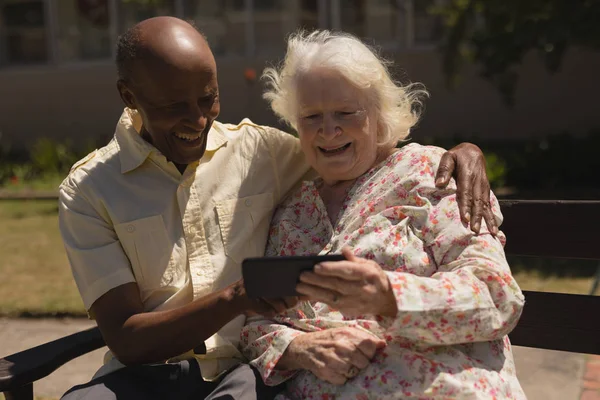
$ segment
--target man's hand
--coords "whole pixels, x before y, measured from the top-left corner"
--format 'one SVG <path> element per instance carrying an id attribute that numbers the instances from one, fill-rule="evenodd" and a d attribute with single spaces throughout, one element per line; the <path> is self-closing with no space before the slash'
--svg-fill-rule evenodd
<path id="1" fill-rule="evenodd" d="M 446 188 L 452 176 L 455 176 L 457 184 L 457 200 L 462 221 L 470 224 L 472 231 L 476 233 L 480 232 L 482 216 L 484 218 L 490 233 L 495 236 L 499 231 L 490 205 L 490 185 L 487 176 L 485 158 L 480 148 L 472 143 L 462 143 L 443 154 L 436 176 L 435 183 L 438 188 Z"/>
<path id="2" fill-rule="evenodd" d="M 242 279 L 234 284 L 235 290 L 235 294 L 242 303 L 242 307 L 245 311 L 245 315 L 249 317 L 260 315 L 268 318 L 272 318 L 279 314 L 283 313 L 288 309 L 295 307 L 300 300 L 296 297 L 289 297 L 278 299 L 268 299 L 266 298 L 252 299 L 248 297 Z"/>
<path id="3" fill-rule="evenodd" d="M 297 337 L 291 342 L 278 363 L 278 369 L 291 370 L 303 369 L 311 371 L 318 378 L 336 385 L 343 385 L 347 380 L 355 377 L 358 373 L 369 365 L 377 350 L 384 347 L 386 342 L 370 333 L 360 329 L 348 327 L 342 327 L 303 334 Z"/>

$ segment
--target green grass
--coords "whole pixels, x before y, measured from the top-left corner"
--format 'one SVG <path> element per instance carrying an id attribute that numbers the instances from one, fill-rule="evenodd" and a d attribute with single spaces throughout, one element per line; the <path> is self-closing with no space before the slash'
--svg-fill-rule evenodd
<path id="1" fill-rule="evenodd" d="M 549 259 L 521 257 L 508 257 L 508 261 L 515 278 L 523 290 L 576 294 L 589 294 L 600 263 L 596 260 Z M 595 293 L 600 296 L 600 289 Z"/>
<path id="2" fill-rule="evenodd" d="M 56 201 L 0 201 L 0 276 L 0 316 L 51 315 L 67 314 L 85 316 L 85 311 L 71 274 L 64 248 L 58 230 Z M 518 258 L 509 260 L 516 279 L 523 290 L 530 290 L 569 293 L 587 294 L 591 287 L 597 262 L 560 261 Z"/>
<path id="3" fill-rule="evenodd" d="M 573 276 L 567 277 L 548 276 L 537 271 L 523 271 L 514 273 L 515 278 L 522 290 L 575 294 L 589 294 L 593 281 L 593 277 L 577 277 Z"/>
<path id="4" fill-rule="evenodd" d="M 1 278 L 0 283 L 0 314 L 5 316 L 66 314 L 85 315 L 85 311 L 73 279 L 58 229 L 56 201 L 1 201 L 0 206 L 0 255 L 0 274 Z"/>
<path id="5" fill-rule="evenodd" d="M 39 191 L 56 191 L 64 178 L 64 174 L 48 174 L 41 177 L 26 180 L 18 179 L 15 181 L 8 180 L 0 187 L 0 191 L 10 191 L 10 192 L 38 190 Z"/>

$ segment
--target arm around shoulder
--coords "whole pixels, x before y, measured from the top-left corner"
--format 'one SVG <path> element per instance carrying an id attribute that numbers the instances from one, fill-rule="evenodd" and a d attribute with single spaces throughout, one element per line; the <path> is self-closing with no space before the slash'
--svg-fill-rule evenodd
<path id="1" fill-rule="evenodd" d="M 401 183 L 410 189 L 407 194 L 407 199 L 413 206 L 410 211 L 412 229 L 422 241 L 428 255 L 429 262 L 435 265 L 436 271 L 433 275 L 425 277 L 401 272 L 387 272 L 398 304 L 398 313 L 392 328 L 393 334 L 435 344 L 450 344 L 499 339 L 509 333 L 516 325 L 521 314 L 524 303 L 522 292 L 512 275 L 503 251 L 504 234 L 493 237 L 483 223 L 480 235 L 475 235 L 461 219 L 456 199 L 456 190 L 453 183 L 446 190 L 436 189 L 432 169 L 440 160 L 435 151 L 423 148 L 411 154 L 412 166 Z M 497 200 L 491 193 L 492 208 L 498 221 L 502 221 Z"/>

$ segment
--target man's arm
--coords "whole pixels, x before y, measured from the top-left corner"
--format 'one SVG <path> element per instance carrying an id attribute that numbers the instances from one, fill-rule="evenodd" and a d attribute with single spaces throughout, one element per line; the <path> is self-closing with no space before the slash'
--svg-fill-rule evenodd
<path id="1" fill-rule="evenodd" d="M 446 152 L 443 156 L 436 177 L 436 187 L 445 188 L 454 175 L 458 188 L 457 197 L 461 218 L 465 223 L 469 223 L 473 232 L 480 233 L 482 216 L 483 217 L 491 234 L 495 236 L 498 232 L 498 228 L 490 206 L 490 184 L 487 177 L 485 157 L 479 147 L 470 143 L 462 143 Z M 279 179 L 277 183 L 278 201 L 302 179 L 313 179 L 316 175 L 307 164 L 297 139 L 274 128 L 268 128 L 264 137 L 275 164 L 274 168 Z"/>
<path id="2" fill-rule="evenodd" d="M 90 311 L 95 317 L 98 325 L 107 344 L 117 359 L 126 365 L 159 362 L 186 352 L 200 345 L 229 321 L 253 306 L 246 297 L 242 282 L 237 282 L 229 287 L 196 300 L 184 306 L 169 311 L 144 312 L 137 285 L 130 283 L 114 288 L 99 298 L 92 306 Z"/>
<path id="3" fill-rule="evenodd" d="M 462 143 L 447 151 L 443 156 L 438 169 L 435 181 L 437 188 L 445 188 L 453 175 L 456 179 L 457 187 L 457 198 L 461 219 L 464 223 L 469 223 L 473 232 L 479 233 L 481 226 L 481 220 L 483 216 L 491 234 L 495 236 L 499 231 L 491 208 L 490 193 L 490 184 L 487 177 L 485 157 L 479 147 L 470 143 Z"/>
<path id="4" fill-rule="evenodd" d="M 269 315 L 284 311 L 286 307 L 283 301 L 257 301 L 248 299 L 241 280 L 226 288 L 178 308 L 166 311 L 144 312 L 143 304 L 128 260 L 109 219 L 101 210 L 96 210 L 89 199 L 74 182 L 61 185 L 59 193 L 59 226 L 73 273 L 85 305 L 95 319 L 108 346 L 117 358 L 125 364 L 134 364 L 160 362 L 179 355 L 197 347 L 233 318 L 241 314 L 251 312 Z"/>

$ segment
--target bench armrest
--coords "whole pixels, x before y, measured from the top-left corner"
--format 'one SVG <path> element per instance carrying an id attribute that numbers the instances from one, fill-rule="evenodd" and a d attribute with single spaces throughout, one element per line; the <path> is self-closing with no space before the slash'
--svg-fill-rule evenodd
<path id="1" fill-rule="evenodd" d="M 0 360 L 0 392 L 12 390 L 32 383 L 47 376 L 64 364 L 80 356 L 105 346 L 104 340 L 98 328 L 94 327 L 23 351 L 7 356 Z"/>

